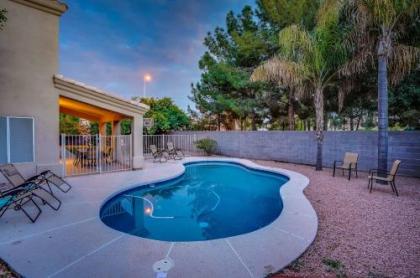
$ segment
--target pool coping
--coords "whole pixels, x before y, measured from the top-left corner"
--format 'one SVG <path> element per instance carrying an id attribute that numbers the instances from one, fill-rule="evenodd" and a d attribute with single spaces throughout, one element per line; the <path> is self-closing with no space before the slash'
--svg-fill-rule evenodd
<path id="1" fill-rule="evenodd" d="M 309 179 L 305 176 L 299 173 L 285 169 L 265 166 L 257 164 L 247 159 L 210 156 L 208 157 L 187 157 L 178 162 L 182 166 L 181 171 L 177 172 L 170 176 L 164 178 L 146 182 L 126 185 L 108 196 L 101 204 L 99 213 L 104 204 L 119 194 L 126 191 L 153 183 L 159 183 L 175 179 L 181 176 L 185 173 L 185 164 L 196 162 L 233 162 L 255 170 L 260 170 L 282 175 L 290 179 L 280 187 L 279 191 L 280 197 L 283 203 L 283 208 L 281 214 L 271 223 L 257 230 L 247 233 L 224 238 L 201 241 L 178 241 L 173 243 L 196 245 L 205 242 L 213 242 L 231 240 L 237 241 L 239 245 L 245 242 L 250 245 L 249 250 L 257 250 L 258 241 L 248 241 L 248 239 L 263 236 L 272 235 L 271 231 L 290 235 L 296 241 L 304 242 L 301 246 L 296 245 L 294 250 L 285 250 L 288 256 L 280 257 L 279 262 L 274 264 L 245 263 L 236 249 L 235 252 L 245 266 L 251 277 L 264 277 L 268 275 L 279 271 L 302 255 L 315 239 L 318 228 L 318 218 L 316 213 L 309 201 L 303 193 L 303 191 L 309 184 Z M 273 256 L 273 250 L 268 250 L 267 254 L 261 253 L 257 254 L 259 259 L 263 261 L 266 257 L 268 262 Z M 273 237 L 272 244 L 278 243 L 281 248 L 283 241 L 277 241 Z M 141 238 L 144 240 L 168 242 L 155 239 Z M 233 245 L 228 243 L 232 249 L 235 249 Z M 138 238 L 137 236 L 127 234 L 127 235 Z M 301 233 L 304 226 L 305 232 Z M 304 216 L 297 219 L 296 216 Z M 288 242 L 289 245 L 294 242 Z"/>
<path id="2" fill-rule="evenodd" d="M 175 265 L 167 273 L 167 278 L 180 277 L 263 277 L 282 269 L 302 254 L 310 245 L 316 236 L 318 225 L 317 215 L 308 200 L 303 193 L 303 189 L 309 184 L 308 178 L 298 173 L 279 168 L 261 166 L 247 159 L 219 157 L 189 157 L 179 161 L 171 161 L 161 164 L 147 161 L 143 170 L 74 177 L 66 179 L 72 184 L 73 188 L 68 194 L 57 193 L 63 204 L 59 211 L 54 211 L 46 207 L 42 207 L 42 215 L 35 224 L 30 224 L 21 212 L 10 211 L 0 218 L 0 256 L 25 277 L 139 277 L 157 277 L 152 267 L 154 263 L 163 259 L 172 259 Z M 187 242 L 168 242 L 138 237 L 112 229 L 102 222 L 99 215 L 102 204 L 120 192 L 142 185 L 173 179 L 183 174 L 185 170 L 184 163 L 200 161 L 222 161 L 238 163 L 248 168 L 276 173 L 289 177 L 289 181 L 280 187 L 280 192 L 283 203 L 283 210 L 279 217 L 270 224 L 260 229 L 249 233 L 221 239 Z"/>

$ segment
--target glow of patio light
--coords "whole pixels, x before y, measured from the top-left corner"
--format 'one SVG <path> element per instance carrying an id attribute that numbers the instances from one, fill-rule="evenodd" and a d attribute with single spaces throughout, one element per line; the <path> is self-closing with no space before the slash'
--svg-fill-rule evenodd
<path id="1" fill-rule="evenodd" d="M 148 208 L 145 208 L 145 214 L 150 215 L 152 213 L 152 209 L 150 207 L 146 207 Z"/>

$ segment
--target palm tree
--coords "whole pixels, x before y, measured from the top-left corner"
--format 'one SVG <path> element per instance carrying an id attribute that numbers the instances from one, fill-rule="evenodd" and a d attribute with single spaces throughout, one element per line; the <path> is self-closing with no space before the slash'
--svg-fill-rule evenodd
<path id="1" fill-rule="evenodd" d="M 343 69 L 342 74 L 348 76 L 357 73 L 364 72 L 375 66 L 375 61 L 377 61 L 378 80 L 377 92 L 378 90 L 378 169 L 387 170 L 388 150 L 388 77 L 390 77 L 391 84 L 395 85 L 417 65 L 419 64 L 420 52 L 420 48 L 406 45 L 402 43 L 406 38 L 408 26 L 416 23 L 419 29 L 420 11 L 420 0 L 348 0 L 346 10 L 348 13 L 348 17 L 351 21 L 353 29 L 349 38 L 349 45 L 353 50 L 354 54 L 353 58 Z"/>
<path id="2" fill-rule="evenodd" d="M 346 50 L 342 43 L 344 39 L 344 35 L 339 28 L 339 18 L 342 5 L 340 0 L 325 0 L 319 9 L 314 29 L 310 31 L 306 30 L 300 25 L 295 24 L 282 29 L 279 34 L 279 53 L 275 56 L 258 67 L 253 73 L 251 78 L 255 81 L 260 80 L 265 81 L 269 80 L 278 82 L 293 89 L 298 97 L 309 94 L 313 99 L 315 109 L 316 123 L 317 154 L 316 157 L 316 170 L 322 170 L 323 128 L 324 130 L 324 92 L 327 87 L 334 85 L 339 72 L 347 59 Z"/>

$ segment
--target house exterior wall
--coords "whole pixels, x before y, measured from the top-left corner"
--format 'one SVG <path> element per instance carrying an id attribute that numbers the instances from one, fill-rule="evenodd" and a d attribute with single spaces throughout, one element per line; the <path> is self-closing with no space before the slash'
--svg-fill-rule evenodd
<path id="1" fill-rule="evenodd" d="M 32 174 L 46 168 L 61 173 L 62 167 L 59 163 L 59 118 L 58 95 L 55 90 L 52 77 L 58 71 L 58 50 L 59 16 L 25 4 L 36 5 L 36 1 L 22 1 L 0 0 L 0 9 L 6 8 L 8 19 L 4 28 L 0 33 L 0 59 L 1 63 L 0 72 L 0 115 L 17 116 L 29 116 L 35 118 L 35 163 L 19 163 L 18 167 L 26 174 Z"/>

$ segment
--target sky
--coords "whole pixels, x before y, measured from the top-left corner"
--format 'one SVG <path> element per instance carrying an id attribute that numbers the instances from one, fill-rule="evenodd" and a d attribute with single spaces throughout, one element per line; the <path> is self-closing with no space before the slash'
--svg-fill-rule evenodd
<path id="1" fill-rule="evenodd" d="M 70 9 L 62 16 L 60 26 L 60 74 L 125 98 L 143 95 L 143 76 L 147 73 L 152 74 L 152 81 L 147 83 L 146 92 L 147 97 L 171 97 L 184 111 L 191 102 L 187 99 L 191 91 L 191 83 L 199 81 L 201 73 L 198 68 L 198 62 L 205 50 L 203 43 L 205 35 L 217 26 L 225 26 L 225 16 L 230 9 L 238 14 L 245 5 L 254 5 L 255 0 L 64 0 Z"/>

